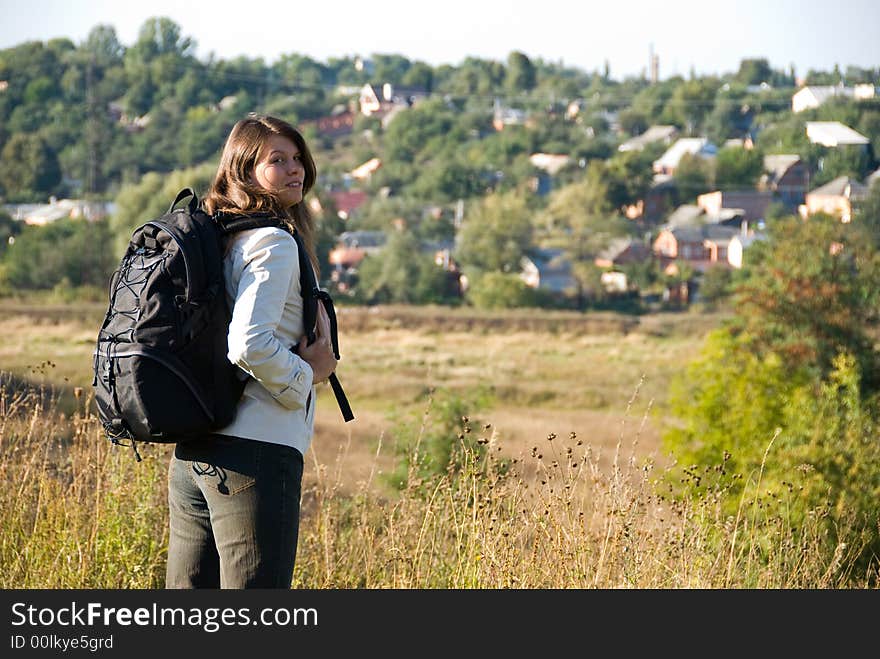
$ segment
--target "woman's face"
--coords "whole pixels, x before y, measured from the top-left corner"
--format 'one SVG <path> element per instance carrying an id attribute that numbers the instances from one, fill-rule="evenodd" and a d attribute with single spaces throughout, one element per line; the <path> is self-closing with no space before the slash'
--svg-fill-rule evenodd
<path id="1" fill-rule="evenodd" d="M 259 153 L 253 170 L 253 181 L 278 199 L 284 207 L 289 207 L 301 201 L 303 197 L 303 181 L 305 172 L 297 146 L 289 138 L 279 135 L 271 135 Z"/>

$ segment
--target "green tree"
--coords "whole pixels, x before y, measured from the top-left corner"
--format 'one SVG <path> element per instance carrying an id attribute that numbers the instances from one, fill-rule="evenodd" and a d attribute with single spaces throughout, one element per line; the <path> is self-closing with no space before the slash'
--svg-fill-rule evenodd
<path id="1" fill-rule="evenodd" d="M 578 304 L 582 307 L 588 297 L 594 297 L 602 289 L 598 284 L 601 271 L 593 263 L 596 256 L 616 238 L 627 235 L 631 229 L 626 220 L 616 212 L 610 197 L 609 182 L 605 165 L 598 161 L 592 161 L 588 167 L 583 179 L 553 192 L 546 208 L 540 212 L 537 222 L 546 236 L 545 242 L 563 249 L 572 265 L 572 270 L 578 286 L 577 297 Z"/>
<path id="2" fill-rule="evenodd" d="M 519 272 L 522 256 L 531 246 L 533 228 L 530 219 L 531 214 L 523 196 L 516 192 L 492 194 L 470 206 L 457 240 L 456 258 L 466 272 L 480 273 L 490 271 L 512 273 Z"/>
<path id="3" fill-rule="evenodd" d="M 15 237 L 20 233 L 23 227 L 21 222 L 16 221 L 7 213 L 0 209 L 0 260 L 11 242 L 10 238 L 14 244 Z"/>
<path id="4" fill-rule="evenodd" d="M 507 90 L 514 95 L 532 90 L 536 84 L 536 73 L 535 68 L 528 56 L 521 52 L 517 51 L 513 51 L 508 55 L 505 83 Z"/>
<path id="5" fill-rule="evenodd" d="M 388 241 L 379 254 L 366 257 L 359 267 L 357 289 L 358 297 L 369 303 L 389 303 L 412 304 L 439 303 L 446 301 L 446 272 L 436 265 L 430 255 L 422 251 L 420 243 L 413 233 L 406 230 L 392 232 Z"/>
<path id="6" fill-rule="evenodd" d="M 727 147 L 719 150 L 715 160 L 715 187 L 723 190 L 740 189 L 754 189 L 764 169 L 762 152 L 757 149 L 747 149 L 739 147 Z"/>
<path id="7" fill-rule="evenodd" d="M 473 306 L 483 309 L 499 309 L 529 307 L 538 306 L 538 296 L 535 290 L 529 287 L 519 275 L 511 273 L 495 272 L 485 272 L 470 283 L 467 293 L 467 299 Z"/>
<path id="8" fill-rule="evenodd" d="M 748 58 L 741 60 L 739 69 L 736 75 L 736 81 L 744 85 L 756 85 L 762 82 L 770 82 L 773 76 L 773 72 L 766 58 Z"/>
<path id="9" fill-rule="evenodd" d="M 420 89 L 429 92 L 433 90 L 434 76 L 434 71 L 429 65 L 423 62 L 414 62 L 401 79 L 401 85 L 405 87 Z"/>
<path id="10" fill-rule="evenodd" d="M 730 268 L 719 265 L 707 268 L 702 274 L 700 278 L 699 289 L 699 298 L 709 309 L 714 308 L 720 302 L 729 298 L 733 292 L 732 287 L 733 277 Z"/>
<path id="11" fill-rule="evenodd" d="M 827 149 L 820 159 L 821 167 L 811 182 L 814 187 L 820 186 L 840 176 L 847 176 L 858 181 L 863 180 L 875 164 L 869 152 L 861 147 L 846 146 Z"/>
<path id="12" fill-rule="evenodd" d="M 876 522 L 876 498 L 880 492 L 880 444 L 875 441 L 878 409 L 876 397 L 866 396 L 859 385 L 862 378 L 855 359 L 845 353 L 834 358 L 830 372 L 822 378 L 791 365 L 776 352 L 756 353 L 745 338 L 721 328 L 710 334 L 700 354 L 681 376 L 674 378 L 670 393 L 671 410 L 681 423 L 664 431 L 663 444 L 680 466 L 670 470 L 666 482 L 675 495 L 688 491 L 699 496 L 718 490 L 725 492 L 722 514 L 734 519 L 746 513 L 751 521 L 751 544 L 760 548 L 766 540 L 763 529 L 771 517 L 782 518 L 787 528 L 798 529 L 812 523 L 820 527 L 811 535 L 831 560 L 841 541 L 857 541 L 840 572 L 845 575 L 851 571 L 864 573 L 880 550 L 880 534 Z M 852 537 L 840 538 L 839 529 L 855 529 Z"/>
<path id="13" fill-rule="evenodd" d="M 443 104 L 441 99 L 427 101 L 397 116 L 389 125 L 384 138 L 386 154 L 389 160 L 412 163 L 418 161 L 428 144 L 448 138 L 456 122 L 454 114 Z M 437 154 L 431 153 L 432 157 Z"/>
<path id="14" fill-rule="evenodd" d="M 63 281 L 75 286 L 85 286 L 106 287 L 109 275 L 117 260 L 110 248 L 110 233 L 105 222 L 63 219 L 44 226 L 28 226 L 17 236 L 15 241 L 6 251 L 3 257 L 5 283 L 19 289 L 44 290 L 53 288 Z"/>
<path id="15" fill-rule="evenodd" d="M 691 134 L 699 133 L 706 117 L 713 108 L 716 95 L 721 83 L 716 78 L 710 77 L 685 81 L 676 86 L 668 103 L 668 109 L 677 125 L 683 126 L 686 133 Z"/>
<path id="16" fill-rule="evenodd" d="M 109 219 L 109 225 L 113 240 L 112 249 L 117 258 L 121 258 L 134 229 L 144 223 L 165 213 L 179 191 L 185 187 L 191 187 L 200 197 L 205 194 L 216 171 L 216 165 L 207 163 L 198 167 L 185 170 L 175 171 L 165 176 L 153 171 L 145 174 L 138 183 L 124 186 L 117 197 L 115 211 Z"/>
<path id="17" fill-rule="evenodd" d="M 653 181 L 652 160 L 650 151 L 627 151 L 616 155 L 608 160 L 606 164 L 606 175 L 608 183 L 608 198 L 614 208 L 621 209 L 625 206 L 632 204 L 645 197 Z"/>
<path id="18" fill-rule="evenodd" d="M 52 149 L 40 135 L 35 134 L 15 133 L 7 142 L 0 153 L 2 164 L 0 171 L 0 182 L 9 200 L 31 201 L 45 198 L 56 189 L 61 181 L 61 171 L 56 152 Z"/>
<path id="19" fill-rule="evenodd" d="M 880 291 L 880 255 L 864 224 L 846 223 L 818 213 L 805 222 L 797 218 L 782 219 L 769 226 L 769 240 L 756 243 L 750 248 L 755 250 L 753 265 L 748 268 L 747 277 L 737 291 L 738 327 L 750 337 L 750 344 L 759 352 L 774 352 L 782 355 L 788 365 L 815 372 L 819 378 L 827 376 L 837 355 L 844 353 L 854 356 L 864 377 L 867 390 L 873 392 L 880 386 L 880 364 L 874 345 L 873 333 L 878 321 L 878 295 Z"/>
<path id="20" fill-rule="evenodd" d="M 621 130 L 630 136 L 636 136 L 645 132 L 649 126 L 649 117 L 643 112 L 630 107 L 622 109 L 619 113 L 618 118 Z"/>
<path id="21" fill-rule="evenodd" d="M 694 203 L 697 196 L 711 190 L 714 186 L 714 173 L 712 164 L 706 159 L 698 155 L 684 154 L 680 160 L 674 175 L 676 187 L 681 203 Z"/>

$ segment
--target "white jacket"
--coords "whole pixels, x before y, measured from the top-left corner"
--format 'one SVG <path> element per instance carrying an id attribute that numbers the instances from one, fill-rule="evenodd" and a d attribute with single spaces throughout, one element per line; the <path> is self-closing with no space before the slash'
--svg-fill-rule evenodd
<path id="1" fill-rule="evenodd" d="M 315 393 L 311 366 L 289 349 L 298 343 L 303 333 L 303 306 L 300 288 L 300 272 L 297 245 L 292 236 L 280 229 L 268 227 L 239 232 L 232 237 L 224 261 L 224 271 L 227 299 L 233 311 L 228 334 L 228 358 L 252 377 L 247 384 L 232 423 L 215 432 L 222 434 L 291 446 L 305 454 L 311 442 L 314 426 Z"/>

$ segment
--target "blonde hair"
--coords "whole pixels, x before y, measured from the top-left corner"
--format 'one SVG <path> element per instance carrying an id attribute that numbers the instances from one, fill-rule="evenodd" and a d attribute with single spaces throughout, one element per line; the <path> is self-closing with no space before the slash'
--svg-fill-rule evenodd
<path id="1" fill-rule="evenodd" d="M 245 119 L 238 121 L 230 132 L 223 149 L 217 173 L 203 203 L 206 212 L 212 215 L 224 214 L 239 215 L 260 212 L 273 214 L 281 218 L 299 233 L 315 271 L 320 273 L 315 248 L 315 225 L 305 201 L 305 196 L 315 183 L 317 173 L 313 157 L 302 135 L 288 122 L 272 116 L 252 114 Z M 252 176 L 259 154 L 271 135 L 280 135 L 294 143 L 300 152 L 300 159 L 305 171 L 302 189 L 304 199 L 288 208 L 283 207 L 276 197 L 252 181 Z"/>

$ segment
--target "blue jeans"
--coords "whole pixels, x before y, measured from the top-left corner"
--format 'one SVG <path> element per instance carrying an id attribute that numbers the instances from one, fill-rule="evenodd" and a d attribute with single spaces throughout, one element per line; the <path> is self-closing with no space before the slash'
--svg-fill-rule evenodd
<path id="1" fill-rule="evenodd" d="M 298 537 L 303 456 L 296 448 L 253 440 L 215 435 L 207 438 L 177 444 L 169 468 L 168 489 L 170 531 L 165 588 L 289 588 L 292 580 Z"/>

